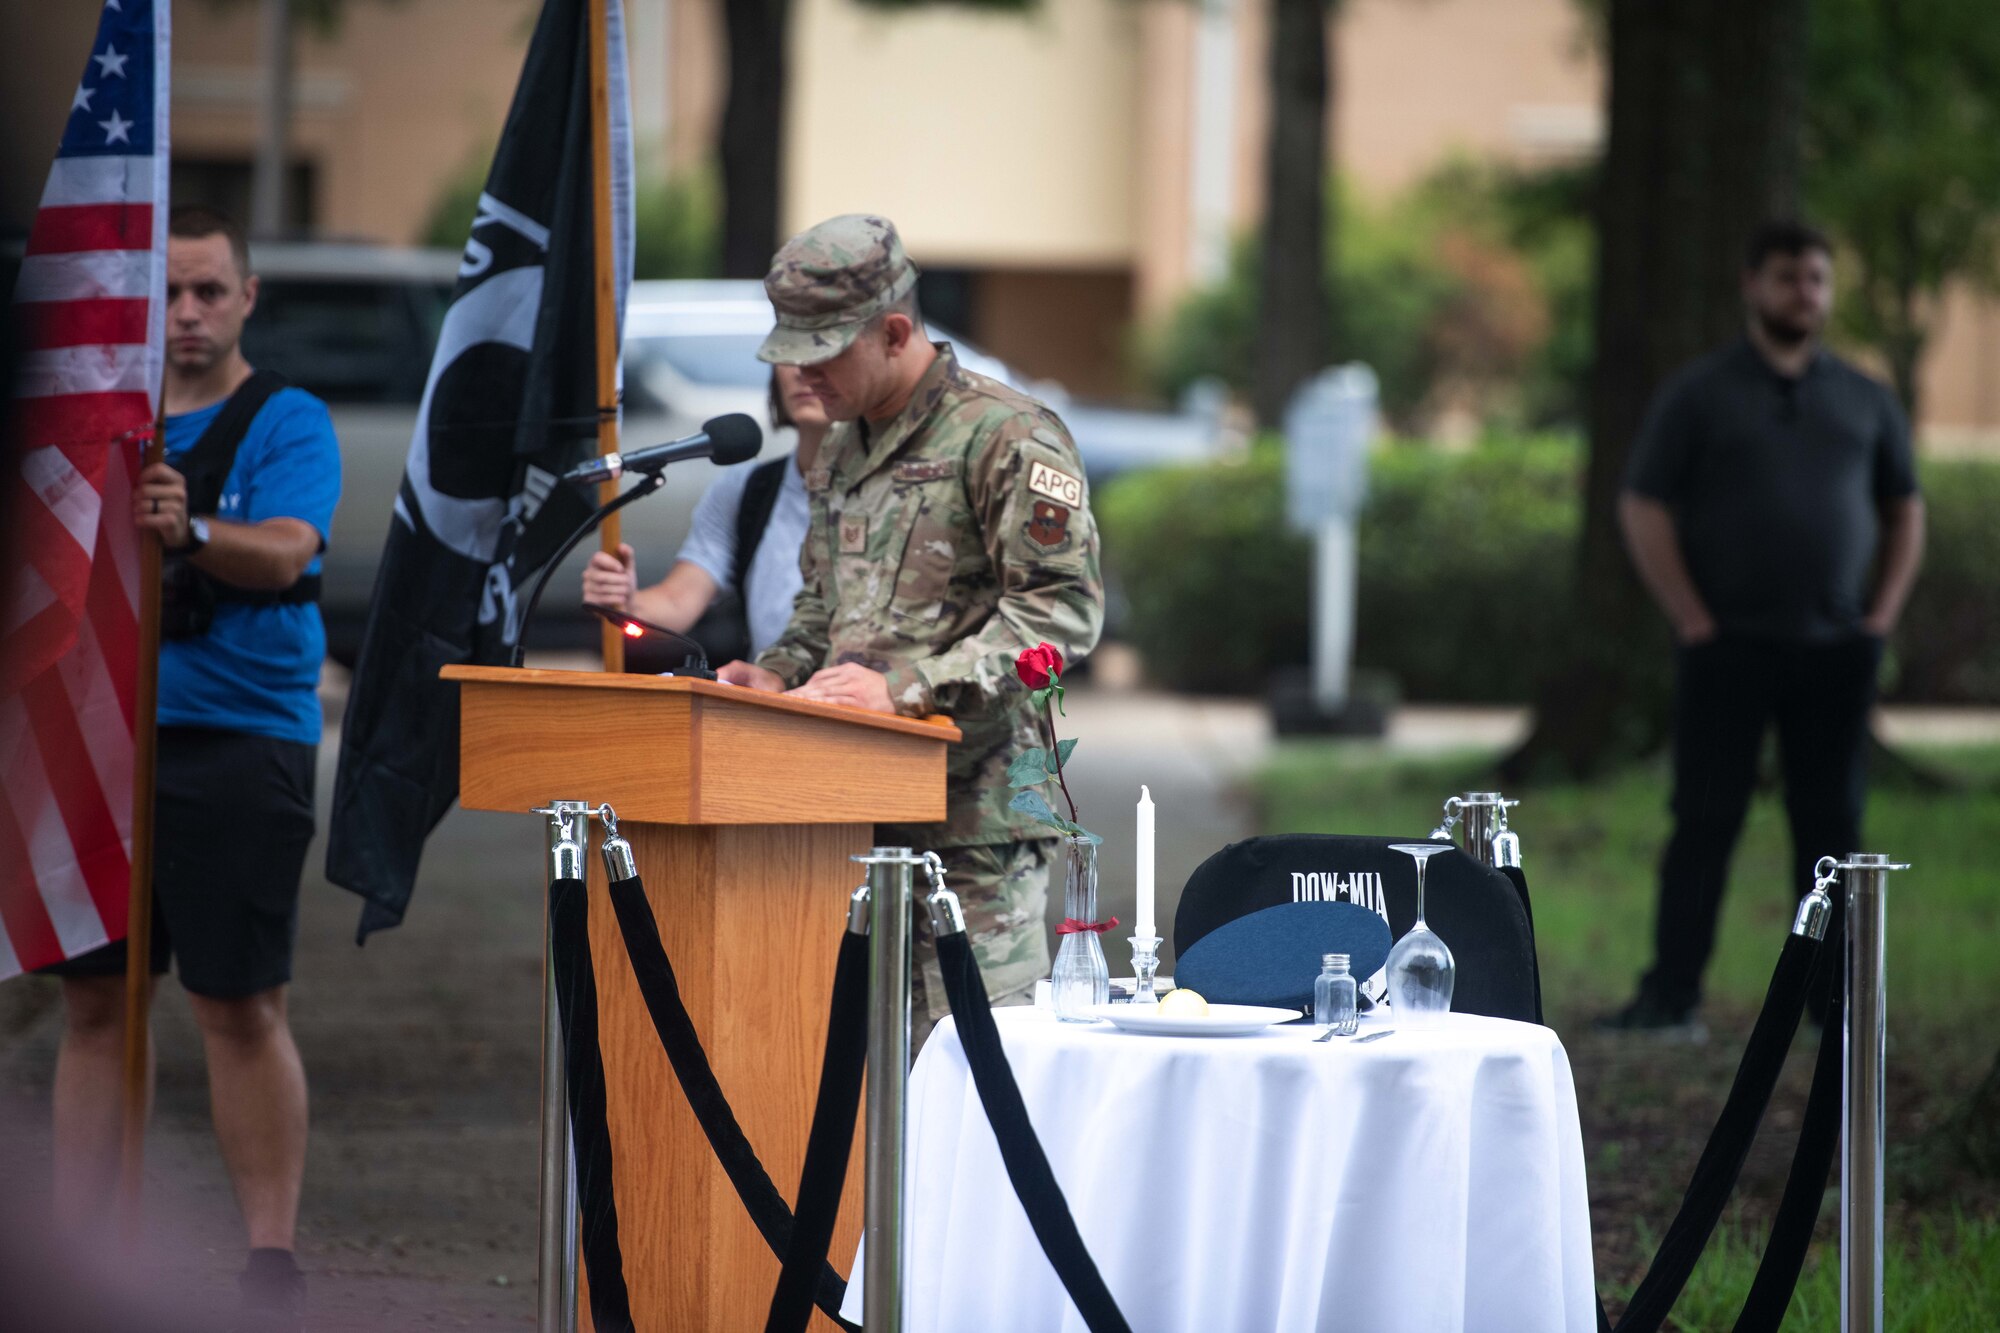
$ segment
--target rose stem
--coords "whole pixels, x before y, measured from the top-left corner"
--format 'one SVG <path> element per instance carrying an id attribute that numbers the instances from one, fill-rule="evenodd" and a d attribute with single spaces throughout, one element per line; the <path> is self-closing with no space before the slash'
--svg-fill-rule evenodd
<path id="1" fill-rule="evenodd" d="M 1055 759 L 1057 781 L 1070 810 L 1072 824 L 1079 823 L 1074 801 L 1067 787 L 1063 772 L 1063 762 L 1060 756 L 1053 719 L 1053 712 L 1049 711 L 1046 715 L 1050 745 L 1050 753 Z"/>

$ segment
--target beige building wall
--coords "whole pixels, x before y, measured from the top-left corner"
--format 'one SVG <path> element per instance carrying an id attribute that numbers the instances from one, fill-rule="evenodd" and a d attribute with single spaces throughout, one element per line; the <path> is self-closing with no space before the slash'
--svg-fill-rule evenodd
<path id="1" fill-rule="evenodd" d="M 966 330 L 1030 371 L 1103 393 L 1124 383 L 1123 350 L 1133 324 L 1158 317 L 1219 261 L 1213 225 L 1238 235 L 1253 226 L 1262 202 L 1267 0 L 1044 0 L 1028 14 L 988 13 L 947 4 L 891 12 L 845 0 L 797 0 L 786 157 L 786 226 L 861 207 L 896 216 L 922 263 L 970 271 L 981 328 Z M 1383 197 L 1407 186 L 1454 152 L 1534 163 L 1587 154 L 1601 138 L 1601 61 L 1574 0 L 1347 0 L 1332 39 L 1335 99 L 1331 128 L 1337 165 L 1365 196 Z M 319 233 L 396 242 L 418 238 L 443 190 L 497 139 L 537 10 L 536 0 L 358 0 L 331 37 L 301 31 L 294 151 L 313 166 Z M 726 77 L 721 0 L 628 0 L 642 168 L 682 169 L 711 163 Z M 0 85 L 0 227 L 23 228 L 30 217 L 98 16 L 93 1 L 0 4 L 0 49 L 10 54 Z M 179 158 L 248 162 L 257 136 L 257 5 L 177 5 L 173 141 Z M 1953 449 L 2000 441 L 2000 302 L 1959 290 L 1949 297 L 1924 373 L 1924 438 Z M 1225 32 L 1227 59 L 1214 58 L 1216 24 Z M 1219 77 L 1224 124 L 1212 122 Z"/>
<path id="2" fill-rule="evenodd" d="M 315 180 L 315 231 L 322 236 L 405 243 L 418 239 L 439 197 L 467 165 L 487 155 L 499 137 L 539 6 L 535 0 L 359 0 L 341 7 L 342 20 L 330 36 L 301 24 L 296 31 L 297 73 L 292 139 L 293 156 L 311 164 Z M 0 6 L 0 49 L 9 52 L 7 77 L 0 80 L 0 120 L 7 128 L 0 161 L 0 224 L 19 226 L 30 218 L 99 16 L 93 0 Z M 247 162 L 253 157 L 260 123 L 259 5 L 196 2 L 174 6 L 171 137 L 177 160 Z M 667 120 L 664 89 L 667 0 L 627 0 L 634 50 L 635 123 L 657 143 Z"/>
<path id="3" fill-rule="evenodd" d="M 941 6 L 906 12 L 866 9 L 848 0 L 799 0 L 787 121 L 785 227 L 792 232 L 830 215 L 867 210 L 893 216 L 913 251 L 937 266 L 1086 267 L 1129 266 L 1136 250 L 1135 145 L 1139 139 L 1139 5 L 1127 0 L 1051 0 L 1022 15 Z"/>

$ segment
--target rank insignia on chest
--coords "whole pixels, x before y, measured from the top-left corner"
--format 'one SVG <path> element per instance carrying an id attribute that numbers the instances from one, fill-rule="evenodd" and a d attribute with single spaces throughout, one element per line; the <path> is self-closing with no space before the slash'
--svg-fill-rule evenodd
<path id="1" fill-rule="evenodd" d="M 1032 515 L 1025 529 L 1028 536 L 1039 545 L 1050 548 L 1055 547 L 1066 539 L 1070 510 L 1064 506 L 1044 501 L 1036 501 L 1033 505 Z"/>
<path id="2" fill-rule="evenodd" d="M 867 546 L 868 520 L 865 516 L 853 517 L 842 516 L 839 520 L 839 529 L 840 551 L 844 554 L 864 554 Z"/>
<path id="3" fill-rule="evenodd" d="M 894 479 L 898 482 L 925 482 L 944 479 L 957 474 L 957 459 L 917 459 L 898 463 L 894 470 Z"/>

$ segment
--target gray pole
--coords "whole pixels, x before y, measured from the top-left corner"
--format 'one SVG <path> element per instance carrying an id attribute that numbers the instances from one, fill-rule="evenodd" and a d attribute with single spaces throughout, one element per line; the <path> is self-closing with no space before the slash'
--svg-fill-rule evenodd
<path id="1" fill-rule="evenodd" d="M 1881 1333 L 1883 1326 L 1883 1215 L 1885 1128 L 1886 995 L 1884 953 L 1886 872 L 1908 868 L 1880 854 L 1854 853 L 1839 867 L 1845 877 L 1847 997 L 1844 1015 L 1844 1049 L 1840 1248 L 1842 1333 Z"/>
<path id="2" fill-rule="evenodd" d="M 250 235 L 262 239 L 278 236 L 284 231 L 284 203 L 293 76 L 291 0 L 264 0 L 261 60 L 264 79 L 259 134 L 252 179 Z"/>
<path id="3" fill-rule="evenodd" d="M 907 1246 L 903 1174 L 906 1140 L 907 1092 L 910 1051 L 912 872 L 923 861 L 907 848 L 879 847 L 854 859 L 868 867 L 870 1020 L 866 1059 L 867 1088 L 864 1229 L 864 1326 L 871 1333 L 901 1333 L 905 1320 L 903 1280 Z"/>
<path id="4" fill-rule="evenodd" d="M 537 1333 L 575 1333 L 577 1310 L 577 1189 L 566 1096 L 566 1061 L 552 956 L 545 934 L 545 966 L 538 1242 Z M 589 805 L 576 801 L 556 801 L 534 812 L 546 814 L 549 879 L 584 879 Z"/>
<path id="5" fill-rule="evenodd" d="M 1327 516 L 1318 526 L 1315 537 L 1313 637 L 1313 688 L 1315 704 L 1324 716 L 1338 717 L 1347 706 L 1350 690 L 1350 665 L 1353 647 L 1356 588 L 1356 533 L 1352 518 L 1343 512 Z"/>

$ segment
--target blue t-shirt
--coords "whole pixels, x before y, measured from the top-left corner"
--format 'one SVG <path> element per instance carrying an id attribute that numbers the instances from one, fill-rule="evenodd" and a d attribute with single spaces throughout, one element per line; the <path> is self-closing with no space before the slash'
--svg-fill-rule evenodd
<path id="1" fill-rule="evenodd" d="M 313 744 L 321 738 L 322 713 L 316 690 L 327 643 L 317 604 L 254 605 L 219 600 L 211 627 L 205 634 L 161 643 L 158 699 L 158 723 L 218 728 Z M 273 395 L 258 412 L 238 449 L 214 517 L 248 525 L 279 517 L 303 520 L 319 532 L 323 551 L 340 490 L 340 457 L 328 411 L 321 401 L 302 390 L 288 387 Z M 166 418 L 167 463 L 177 465 L 219 413 L 226 399 L 207 408 Z M 306 572 L 320 572 L 317 556 Z"/>

